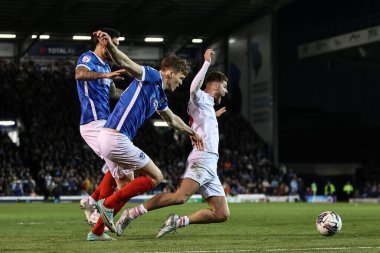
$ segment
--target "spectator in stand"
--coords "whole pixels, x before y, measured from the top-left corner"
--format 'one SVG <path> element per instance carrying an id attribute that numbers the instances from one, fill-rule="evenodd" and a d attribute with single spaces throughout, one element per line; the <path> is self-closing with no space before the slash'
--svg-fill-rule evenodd
<path id="1" fill-rule="evenodd" d="M 22 184 L 20 180 L 15 180 L 13 184 L 13 187 L 12 188 L 14 196 L 23 196 L 24 194 L 24 192 Z"/>
<path id="2" fill-rule="evenodd" d="M 62 195 L 80 195 L 82 188 L 82 182 L 88 174 L 91 182 L 91 191 L 97 187 L 100 181 L 98 170 L 102 166 L 102 162 L 82 140 L 77 128 L 80 112 L 76 88 L 74 84 L 74 62 L 58 61 L 45 64 L 35 63 L 31 61 L 18 64 L 11 62 L 0 61 L 0 76 L 2 83 L 0 90 L 0 114 L 18 118 L 24 127 L 20 131 L 20 146 L 14 145 L 6 135 L 0 133 L 0 195 L 14 195 L 11 186 L 13 176 L 23 180 L 28 178 L 28 172 L 35 180 L 35 194 L 44 196 L 46 190 L 44 177 L 49 174 L 52 178 L 56 177 L 61 178 L 54 183 L 61 185 Z M 270 154 L 266 145 L 257 135 L 250 124 L 240 115 L 227 112 L 219 119 L 220 137 L 218 173 L 225 188 L 232 188 L 232 179 L 240 184 L 240 193 L 261 193 L 265 191 L 270 195 L 282 182 L 289 183 L 286 179 L 287 169 L 283 164 L 277 167 L 270 163 Z M 156 128 L 148 121 L 140 129 L 135 139 L 136 146 L 143 147 L 145 152 L 150 154 L 151 158 L 157 162 L 158 168 L 165 164 L 164 177 L 171 192 L 175 190 L 184 167 L 178 166 L 179 161 L 185 161 L 190 151 L 190 140 L 186 138 L 179 138 L 177 142 L 173 136 L 173 131 L 168 131 L 158 134 Z M 173 106 L 173 110 L 183 118 L 187 117 L 186 106 L 190 85 L 185 78 L 183 88 L 177 89 L 176 94 L 168 94 L 169 103 Z M 373 183 L 369 183 L 368 189 L 364 191 L 364 184 L 359 189 L 361 194 L 367 196 L 378 196 L 377 179 L 372 188 Z M 265 190 L 265 178 L 269 178 L 270 188 Z M 371 164 L 372 171 L 379 171 L 376 166 Z M 169 188 L 157 186 L 157 189 L 164 190 Z M 8 94 L 15 94 L 11 101 Z M 223 169 L 225 161 L 227 166 L 227 170 Z M 234 185 L 234 192 L 239 192 Z M 25 185 L 25 193 L 29 191 Z M 169 152 L 159 152 L 164 149 Z M 164 145 L 171 142 L 170 146 Z M 43 133 L 39 129 L 45 129 Z"/>
<path id="3" fill-rule="evenodd" d="M 336 190 L 334 185 L 330 182 L 332 181 L 327 181 L 327 182 L 324 188 L 324 195 L 328 196 L 332 196 L 335 195 Z"/>
<path id="4" fill-rule="evenodd" d="M 295 195 L 299 193 L 299 189 L 298 184 L 297 176 L 294 174 L 292 179 L 291 180 L 289 185 L 290 187 L 289 195 Z"/>
<path id="5" fill-rule="evenodd" d="M 345 185 L 343 187 L 344 197 L 346 201 L 348 201 L 350 197 L 351 198 L 353 197 L 354 189 L 351 183 L 349 182 L 351 181 L 347 181 Z"/>
<path id="6" fill-rule="evenodd" d="M 315 197 L 317 194 L 317 184 L 314 182 L 312 182 L 311 187 L 310 186 L 312 193 L 312 195 Z"/>
<path id="7" fill-rule="evenodd" d="M 276 195 L 279 196 L 284 196 L 288 194 L 289 190 L 288 186 L 283 182 L 281 182 L 276 191 Z"/>

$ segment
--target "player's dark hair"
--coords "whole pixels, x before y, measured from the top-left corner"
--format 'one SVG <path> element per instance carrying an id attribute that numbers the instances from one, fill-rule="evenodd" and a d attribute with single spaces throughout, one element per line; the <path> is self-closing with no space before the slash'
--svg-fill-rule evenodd
<path id="1" fill-rule="evenodd" d="M 185 59 L 179 57 L 173 54 L 170 54 L 164 58 L 161 62 L 159 67 L 160 69 L 171 68 L 176 72 L 180 72 L 184 74 L 186 76 L 188 73 L 189 66 Z"/>
<path id="2" fill-rule="evenodd" d="M 228 79 L 226 75 L 221 72 L 217 71 L 211 71 L 205 78 L 205 84 L 207 84 L 213 82 L 221 82 L 225 81 L 228 82 Z"/>
<path id="3" fill-rule="evenodd" d="M 97 29 L 108 34 L 111 38 L 111 39 L 115 38 L 119 38 L 120 36 L 120 32 L 113 28 L 100 28 L 102 29 Z M 99 41 L 97 37 L 93 35 L 92 36 L 92 40 L 94 47 L 98 44 Z"/>

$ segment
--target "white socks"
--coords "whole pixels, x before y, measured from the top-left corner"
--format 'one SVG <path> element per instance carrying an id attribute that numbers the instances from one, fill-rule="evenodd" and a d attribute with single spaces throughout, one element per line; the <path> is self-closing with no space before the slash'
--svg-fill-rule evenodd
<path id="1" fill-rule="evenodd" d="M 147 213 L 147 209 L 145 208 L 143 204 L 140 205 L 133 208 L 129 209 L 129 216 L 133 219 L 137 218 L 144 214 L 145 213 Z"/>
<path id="2" fill-rule="evenodd" d="M 129 213 L 130 218 L 135 219 L 139 217 L 148 212 L 146 208 L 145 208 L 143 204 L 140 205 L 133 208 L 129 209 L 128 213 Z M 188 216 L 182 216 L 177 220 L 176 227 L 179 228 L 185 227 L 189 225 L 189 220 Z"/>
<path id="3" fill-rule="evenodd" d="M 181 216 L 177 222 L 176 227 L 179 228 L 185 227 L 189 225 L 189 220 L 188 216 Z"/>
<path id="4" fill-rule="evenodd" d="M 88 202 L 92 207 L 96 207 L 96 202 L 90 195 L 88 198 Z"/>

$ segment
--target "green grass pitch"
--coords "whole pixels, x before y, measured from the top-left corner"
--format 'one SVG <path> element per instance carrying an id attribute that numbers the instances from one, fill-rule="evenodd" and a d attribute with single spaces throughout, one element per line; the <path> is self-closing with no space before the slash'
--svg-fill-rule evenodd
<path id="1" fill-rule="evenodd" d="M 180 215 L 189 214 L 197 209 L 207 207 L 207 204 L 187 204 L 153 211 L 134 221 L 121 237 L 111 234 L 118 241 L 94 242 L 85 241 L 90 228 L 84 221 L 84 214 L 77 203 L 52 204 L 48 203 L 13 203 L 11 204 L 0 204 L 0 252 L 99 252 L 105 253 L 128 252 L 186 252 L 190 253 L 257 252 L 380 252 L 380 205 L 372 204 L 347 204 L 343 203 L 325 204 L 291 203 L 252 203 L 230 204 L 231 216 L 227 222 L 218 224 L 198 225 L 191 225 L 183 229 L 179 229 L 177 233 L 168 235 L 160 239 L 155 239 L 158 229 L 163 223 L 170 212 L 175 212 Z M 324 237 L 318 234 L 315 227 L 315 220 L 318 214 L 327 210 L 334 210 L 342 217 L 343 225 L 342 232 L 333 237 Z"/>

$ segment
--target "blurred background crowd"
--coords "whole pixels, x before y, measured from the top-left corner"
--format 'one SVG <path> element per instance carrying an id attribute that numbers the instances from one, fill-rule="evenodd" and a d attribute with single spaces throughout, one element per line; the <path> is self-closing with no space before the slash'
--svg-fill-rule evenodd
<path id="1" fill-rule="evenodd" d="M 57 62 L 53 64 L 38 64 L 31 61 L 23 63 L 0 62 L 0 78 L 2 85 L 0 96 L 0 114 L 20 121 L 19 144 L 12 142 L 5 132 L 0 133 L 0 196 L 32 196 L 39 195 L 47 198 L 56 198 L 61 195 L 86 195 L 92 192 L 101 180 L 103 175 L 101 171 L 103 163 L 85 143 L 79 134 L 79 124 L 80 110 L 74 77 L 74 64 L 70 62 Z M 218 173 L 227 195 L 258 193 L 280 196 L 298 194 L 303 198 L 309 194 L 325 194 L 326 188 L 324 181 L 320 181 L 318 191 L 312 188 L 314 179 L 301 177 L 282 164 L 276 165 L 271 162 L 272 149 L 260 139 L 251 126 L 240 114 L 228 112 L 228 97 L 221 106 L 227 106 L 227 112 L 219 118 L 220 139 Z M 154 127 L 151 121 L 147 121 L 139 131 L 133 142 L 147 153 L 163 172 L 164 180 L 153 192 L 166 191 L 174 191 L 186 166 L 186 158 L 191 150 L 190 141 L 187 137 L 172 130 Z M 367 164 L 360 168 L 362 177 L 360 182 L 354 185 L 349 195 L 378 197 L 380 192 L 380 181 L 370 173 L 379 169 L 376 164 Z M 189 95 L 189 86 L 194 74 L 190 74 L 178 91 L 168 95 L 169 104 L 173 111 L 187 121 L 186 107 Z M 125 87 L 127 82 L 118 85 Z"/>

